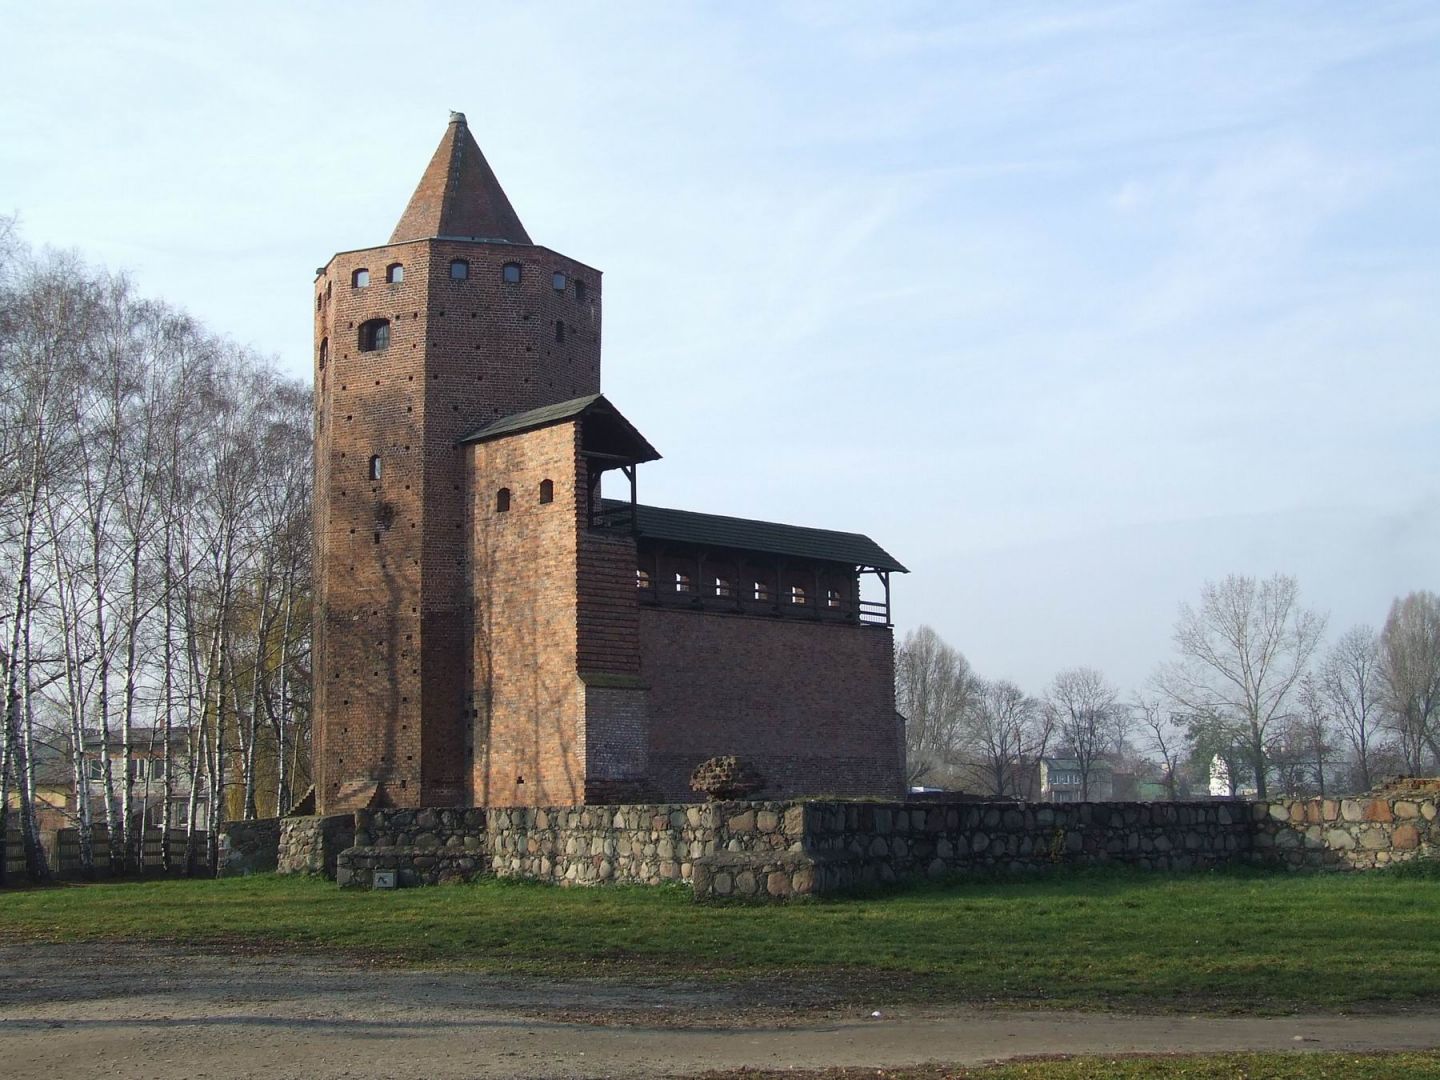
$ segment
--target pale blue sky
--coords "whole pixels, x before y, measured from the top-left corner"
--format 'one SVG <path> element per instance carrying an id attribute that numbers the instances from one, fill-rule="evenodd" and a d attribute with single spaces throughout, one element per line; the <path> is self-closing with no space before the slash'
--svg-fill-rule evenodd
<path id="1" fill-rule="evenodd" d="M 1094 664 L 1128 691 L 1168 656 L 1177 605 L 1226 572 L 1297 574 L 1308 603 L 1331 612 L 1333 634 L 1360 620 L 1379 624 L 1395 593 L 1440 586 L 1440 256 L 1440 8 L 1420 3 L 811 4 L 6 4 L 0 19 L 10 46 L 0 116 L 0 211 L 17 211 L 30 242 L 77 248 L 308 378 L 311 272 L 335 251 L 384 242 L 454 109 L 462 110 L 534 239 L 605 270 L 605 390 L 666 456 L 641 472 L 642 498 L 655 503 L 868 532 L 915 571 L 895 588 L 899 632 L 927 621 L 988 674 L 1040 690 L 1060 667 Z"/>

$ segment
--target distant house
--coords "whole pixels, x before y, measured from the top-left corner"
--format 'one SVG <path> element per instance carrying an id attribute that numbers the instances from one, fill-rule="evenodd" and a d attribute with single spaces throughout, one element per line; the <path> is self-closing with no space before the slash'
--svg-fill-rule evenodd
<path id="1" fill-rule="evenodd" d="M 1088 780 L 1088 794 L 1083 793 L 1082 768 L 1076 759 L 1047 757 L 1040 760 L 1040 800 L 1054 802 L 1105 801 L 1114 799 L 1113 770 L 1107 762 L 1095 761 L 1090 766 Z"/>
<path id="2" fill-rule="evenodd" d="M 1237 777 L 1232 779 L 1230 765 L 1222 755 L 1216 754 L 1212 760 L 1209 773 L 1209 793 L 1211 797 L 1222 798 L 1238 797 L 1243 798 L 1254 797 L 1259 791 L 1253 782 L 1244 782 Z"/>
<path id="3" fill-rule="evenodd" d="M 164 822 L 171 827 L 185 826 L 190 795 L 190 763 L 185 732 L 176 729 L 171 736 L 171 787 L 168 809 L 165 805 L 165 759 L 163 730 L 154 727 L 131 728 L 132 817 L 152 827 Z M 35 788 L 38 825 L 42 833 L 77 825 L 79 810 L 69 741 L 62 745 L 38 743 L 35 748 Z M 99 732 L 87 733 L 86 754 L 87 785 L 93 823 L 102 824 L 106 821 L 102 739 Z M 119 732 L 112 732 L 109 745 L 117 815 L 123 798 L 125 761 L 123 738 Z M 197 805 L 197 819 L 203 828 L 208 803 L 202 780 Z M 9 794 L 12 814 L 18 809 L 18 791 Z"/>

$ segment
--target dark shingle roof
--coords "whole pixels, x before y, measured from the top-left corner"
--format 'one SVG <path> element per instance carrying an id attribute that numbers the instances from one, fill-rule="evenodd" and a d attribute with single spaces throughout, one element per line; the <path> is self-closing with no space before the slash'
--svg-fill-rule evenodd
<path id="1" fill-rule="evenodd" d="M 504 417 L 480 428 L 459 440 L 463 442 L 484 441 L 501 435 L 512 434 L 545 426 L 575 417 L 604 397 L 597 393 L 549 405 Z"/>
<path id="2" fill-rule="evenodd" d="M 909 571 L 866 535 L 642 505 L 637 510 L 637 532 L 640 537 L 827 561 L 899 572 Z M 617 500 L 605 500 L 605 508 L 619 516 L 630 504 Z"/>
<path id="3" fill-rule="evenodd" d="M 498 419 L 462 438 L 460 443 L 481 442 L 504 436 L 516 434 L 583 417 L 595 417 L 600 426 L 609 430 L 600 432 L 599 442 L 617 448 L 622 446 L 638 462 L 657 460 L 661 456 L 639 432 L 603 395 L 597 393 L 541 407 Z M 587 449 L 591 439 L 587 436 Z"/>

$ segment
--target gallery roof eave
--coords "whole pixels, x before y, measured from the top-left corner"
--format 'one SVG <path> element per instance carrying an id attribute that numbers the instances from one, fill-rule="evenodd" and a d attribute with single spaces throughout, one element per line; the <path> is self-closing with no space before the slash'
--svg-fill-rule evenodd
<path id="1" fill-rule="evenodd" d="M 642 538 L 844 564 L 864 571 L 909 573 L 908 569 L 866 535 L 659 507 L 641 504 L 635 507 L 635 532 Z M 628 504 L 606 499 L 606 508 L 618 511 L 628 510 Z"/>

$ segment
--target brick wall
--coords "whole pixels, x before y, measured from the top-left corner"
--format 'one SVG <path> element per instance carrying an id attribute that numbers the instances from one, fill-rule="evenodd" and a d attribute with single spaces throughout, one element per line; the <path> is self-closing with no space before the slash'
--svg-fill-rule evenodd
<path id="1" fill-rule="evenodd" d="M 802 795 L 897 797 L 903 789 L 903 765 L 893 701 L 893 636 L 888 628 L 654 608 L 640 610 L 641 676 L 650 688 L 650 776 L 663 799 L 691 801 L 699 797 L 689 790 L 689 775 L 697 763 L 713 755 L 734 754 L 755 766 L 766 780 L 765 798 L 788 798 Z"/>
<path id="2" fill-rule="evenodd" d="M 585 493 L 584 467 L 578 456 L 580 428 L 571 422 L 470 446 L 474 481 L 472 542 L 474 631 L 473 664 L 477 689 L 474 728 L 473 799 L 477 805 L 563 805 L 584 799 L 584 690 L 577 669 L 576 589 L 577 548 Z M 555 498 L 549 503 L 539 502 L 540 483 L 551 479 Z M 502 487 L 510 492 L 509 510 L 498 511 L 496 497 Z"/>
<path id="3" fill-rule="evenodd" d="M 315 749 L 317 808 L 323 813 L 362 805 L 381 783 L 383 800 L 398 805 L 453 805 L 467 799 L 472 779 L 465 754 L 475 691 L 469 677 L 471 632 L 465 458 L 456 440 L 495 418 L 598 390 L 600 375 L 600 273 L 543 247 L 454 241 L 424 240 L 340 253 L 317 277 L 315 297 L 316 474 Z M 389 346 L 376 352 L 360 350 L 360 327 L 375 317 L 390 320 Z M 503 282 L 502 266 L 511 261 L 523 266 L 519 284 Z M 469 261 L 468 277 L 454 281 L 449 266 L 457 257 Z M 372 456 L 381 458 L 381 479 L 373 481 L 368 473 Z M 403 265 L 403 282 L 387 282 L 388 267 Z M 355 288 L 352 274 L 368 269 L 370 285 Z M 566 274 L 563 292 L 551 284 L 556 270 Z"/>

